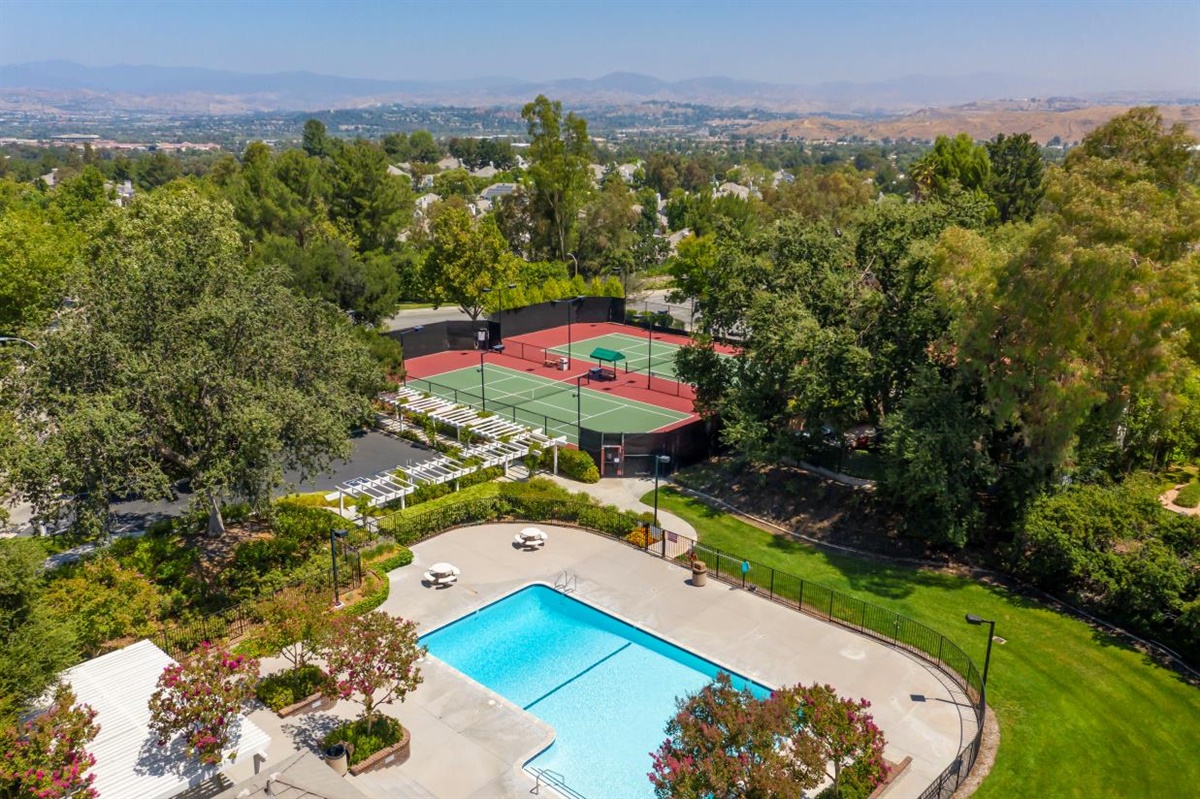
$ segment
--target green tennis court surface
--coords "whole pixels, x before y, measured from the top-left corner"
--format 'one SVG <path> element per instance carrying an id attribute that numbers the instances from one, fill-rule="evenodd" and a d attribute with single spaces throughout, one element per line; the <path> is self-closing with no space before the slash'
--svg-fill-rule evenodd
<path id="1" fill-rule="evenodd" d="M 625 362 L 618 362 L 616 368 L 620 371 L 627 367 L 629 371 L 646 372 L 672 380 L 677 380 L 675 365 L 675 354 L 682 347 L 678 345 L 631 335 L 615 333 L 608 334 L 573 342 L 570 347 L 572 358 L 586 361 L 591 352 L 599 347 L 621 352 L 625 357 Z M 567 345 L 561 345 L 547 349 L 547 353 L 567 355 Z"/>
<path id="2" fill-rule="evenodd" d="M 596 391 L 583 386 L 580 392 L 574 382 L 557 381 L 490 364 L 486 364 L 482 391 L 479 367 L 469 367 L 425 378 L 408 378 L 406 385 L 452 401 L 493 412 L 506 419 L 543 430 L 549 434 L 566 436 L 569 442 L 577 444 L 577 417 L 586 428 L 603 432 L 649 432 L 689 418 L 688 414 Z"/>

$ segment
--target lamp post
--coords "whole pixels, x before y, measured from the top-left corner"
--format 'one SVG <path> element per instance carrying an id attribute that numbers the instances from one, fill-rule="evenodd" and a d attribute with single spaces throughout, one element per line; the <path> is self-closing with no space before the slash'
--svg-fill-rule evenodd
<path id="1" fill-rule="evenodd" d="M 669 463 L 670 459 L 670 455 L 654 455 L 655 476 L 654 499 L 654 526 L 659 527 L 658 516 L 658 496 L 659 474 L 659 464 Z"/>
<path id="2" fill-rule="evenodd" d="M 481 392 L 482 410 L 486 412 L 486 390 L 485 367 L 485 358 L 486 350 L 482 349 L 480 351 L 480 365 L 479 369 L 480 375 L 480 386 Z"/>
<path id="3" fill-rule="evenodd" d="M 578 262 L 576 258 L 573 253 L 567 253 L 566 255 L 571 259 L 574 265 L 573 277 L 578 277 Z"/>
<path id="4" fill-rule="evenodd" d="M 403 364 L 406 359 L 406 351 L 404 345 L 404 335 L 407 333 L 414 333 L 422 331 L 425 327 L 422 325 L 418 325 L 407 329 L 402 329 L 397 332 L 400 338 L 400 342 L 402 349 L 401 360 Z"/>
<path id="5" fill-rule="evenodd" d="M 347 537 L 348 533 L 347 529 L 331 529 L 330 534 L 331 556 L 333 581 L 334 601 L 334 607 L 337 608 L 342 606 L 339 594 L 336 555 L 336 539 Z"/>
<path id="6" fill-rule="evenodd" d="M 989 634 L 981 683 L 980 695 L 981 699 L 981 726 L 985 718 L 987 705 L 986 700 L 986 690 L 995 626 L 995 620 L 986 620 L 977 615 L 968 613 L 964 616 L 967 623 L 978 626 L 985 623 L 989 625 Z"/>
<path id="7" fill-rule="evenodd" d="M 585 375 L 577 375 L 576 379 L 577 389 L 576 393 L 577 401 L 577 446 L 579 445 L 581 437 L 581 408 L 582 386 L 582 380 Z"/>
<path id="8" fill-rule="evenodd" d="M 572 357 L 572 306 L 584 300 L 585 296 L 581 295 L 573 298 L 558 300 L 551 300 L 551 305 L 556 305 L 563 303 L 567 303 L 568 333 L 568 350 L 567 357 L 569 362 Z"/>

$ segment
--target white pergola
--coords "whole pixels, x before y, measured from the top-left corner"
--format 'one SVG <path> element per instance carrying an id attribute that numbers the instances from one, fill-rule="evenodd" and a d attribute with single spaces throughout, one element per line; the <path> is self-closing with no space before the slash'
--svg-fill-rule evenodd
<path id="1" fill-rule="evenodd" d="M 540 429 L 526 427 L 494 416 L 482 416 L 474 409 L 403 387 L 394 392 L 382 394 L 379 400 L 392 407 L 392 414 L 377 413 L 377 425 L 388 432 L 401 433 L 405 428 L 404 413 L 418 413 L 452 427 L 461 434 L 464 430 L 476 437 L 484 439 L 483 443 L 464 445 L 460 454 L 453 458 L 444 454 L 420 464 L 400 466 L 368 477 L 360 477 L 338 485 L 325 499 L 338 502 L 339 509 L 344 515 L 347 496 L 353 503 L 364 497 L 372 508 L 398 500 L 402 509 L 406 508 L 406 498 L 422 486 L 454 482 L 456 491 L 458 479 L 482 469 L 499 466 L 507 470 L 510 464 L 525 457 L 533 449 L 553 451 L 553 471 L 557 473 L 557 449 L 567 444 L 565 436 L 550 436 Z"/>

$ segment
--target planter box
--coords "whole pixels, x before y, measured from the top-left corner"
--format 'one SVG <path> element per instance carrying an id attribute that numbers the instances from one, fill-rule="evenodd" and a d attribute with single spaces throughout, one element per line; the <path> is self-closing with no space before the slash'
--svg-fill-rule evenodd
<path id="1" fill-rule="evenodd" d="M 375 753 L 363 761 L 349 768 L 350 774 L 356 776 L 374 770 L 403 763 L 410 757 L 410 733 L 406 726 L 403 730 L 401 740 L 391 746 L 381 750 Z"/>
<path id="2" fill-rule="evenodd" d="M 320 693 L 316 693 L 296 703 L 280 709 L 277 713 L 280 717 L 285 718 L 303 713 L 332 708 L 336 703 L 336 699 L 327 698 Z"/>

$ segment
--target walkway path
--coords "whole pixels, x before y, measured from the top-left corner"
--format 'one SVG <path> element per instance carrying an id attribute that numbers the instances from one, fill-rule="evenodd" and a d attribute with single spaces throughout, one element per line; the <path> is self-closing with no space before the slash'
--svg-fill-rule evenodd
<path id="1" fill-rule="evenodd" d="M 654 479 L 645 477 L 633 478 L 606 478 L 595 484 L 583 484 L 558 475 L 546 475 L 550 479 L 567 489 L 576 492 L 582 491 L 594 497 L 604 504 L 611 504 L 623 510 L 631 510 L 639 513 L 653 511 L 653 506 L 641 501 L 641 497 L 654 490 Z M 696 539 L 697 535 L 694 527 L 683 519 L 660 508 L 658 513 L 660 526 L 670 531 Z M 667 484 L 660 479 L 659 486 L 661 491 Z"/>
<path id="2" fill-rule="evenodd" d="M 1159 500 L 1162 505 L 1169 510 L 1183 515 L 1200 516 L 1200 506 L 1188 508 L 1182 506 L 1176 505 L 1174 501 L 1180 490 L 1188 484 L 1184 483 L 1177 486 L 1169 490 L 1160 496 Z"/>

